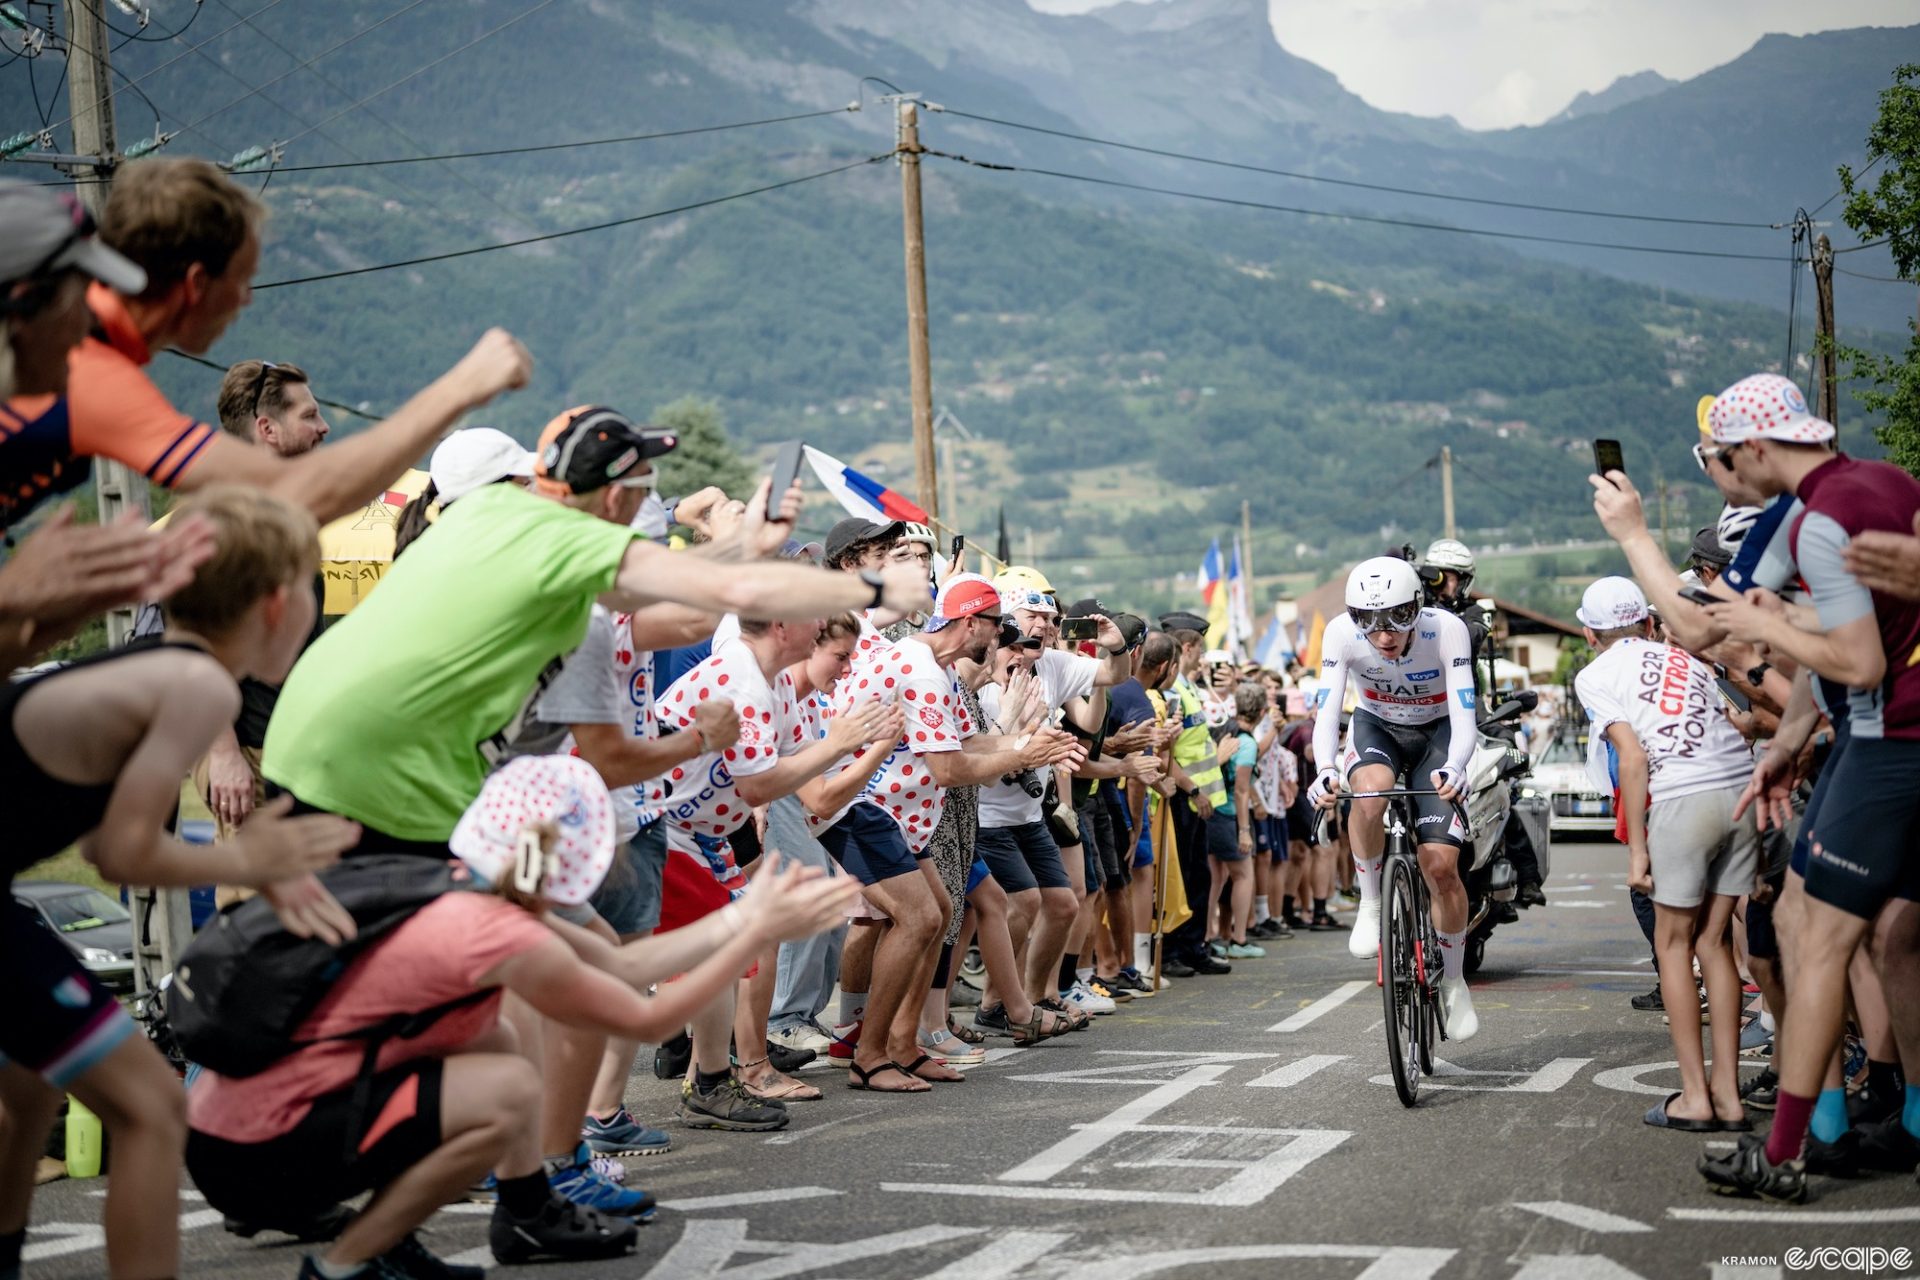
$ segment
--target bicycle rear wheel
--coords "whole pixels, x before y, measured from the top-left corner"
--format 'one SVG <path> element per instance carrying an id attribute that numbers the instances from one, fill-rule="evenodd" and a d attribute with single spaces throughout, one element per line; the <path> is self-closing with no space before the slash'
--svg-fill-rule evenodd
<path id="1" fill-rule="evenodd" d="M 1422 1042 L 1426 1039 L 1426 1020 L 1418 982 L 1414 949 L 1417 903 L 1407 859 L 1390 857 L 1383 895 L 1381 965 L 1384 1014 L 1391 1069 L 1396 1091 L 1404 1107 L 1412 1107 L 1417 1100 Z"/>

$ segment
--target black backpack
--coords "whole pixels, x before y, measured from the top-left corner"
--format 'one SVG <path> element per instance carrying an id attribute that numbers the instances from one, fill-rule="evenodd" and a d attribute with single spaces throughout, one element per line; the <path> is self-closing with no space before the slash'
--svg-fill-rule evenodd
<path id="1" fill-rule="evenodd" d="M 357 936 L 340 947 L 288 933 L 266 900 L 254 897 L 222 912 L 185 949 L 165 998 L 166 1019 L 185 1057 L 224 1076 L 239 1078 L 259 1074 L 303 1046 L 295 1033 L 354 960 L 432 901 L 466 885 L 454 881 L 449 863 L 413 855 L 375 855 L 347 858 L 318 874 L 321 882 L 355 920 Z M 495 994 L 485 988 L 431 1008 L 394 1016 L 337 1038 L 367 1041 L 360 1086 L 368 1086 L 381 1046 L 392 1037 L 414 1038 L 445 1014 Z"/>

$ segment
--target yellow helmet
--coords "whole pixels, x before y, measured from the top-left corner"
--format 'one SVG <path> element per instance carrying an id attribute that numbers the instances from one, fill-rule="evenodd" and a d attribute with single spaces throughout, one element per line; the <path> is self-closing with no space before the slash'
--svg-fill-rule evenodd
<path id="1" fill-rule="evenodd" d="M 1032 566 L 1013 565 L 1006 568 L 993 580 L 994 586 L 1004 594 L 1010 588 L 1030 589 L 1046 594 L 1054 594 L 1054 588 L 1047 578 Z"/>
<path id="2" fill-rule="evenodd" d="M 1711 434 L 1709 420 L 1711 411 L 1716 401 L 1717 397 L 1713 395 L 1704 395 L 1699 398 L 1696 407 L 1697 424 L 1700 435 L 1704 438 L 1710 438 Z"/>

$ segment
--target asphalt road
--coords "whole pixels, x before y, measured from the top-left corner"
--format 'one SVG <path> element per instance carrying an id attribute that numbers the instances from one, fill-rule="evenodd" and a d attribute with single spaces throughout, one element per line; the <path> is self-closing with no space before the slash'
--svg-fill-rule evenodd
<path id="1" fill-rule="evenodd" d="M 632 1164 L 632 1179 L 665 1202 L 631 1258 L 544 1273 L 626 1280 L 775 1280 L 787 1276 L 977 1280 L 1220 1275 L 1223 1271 L 1364 1280 L 1470 1279 L 1603 1280 L 1789 1275 L 1798 1250 L 1851 1246 L 1920 1249 L 1920 1193 L 1910 1178 L 1817 1182 L 1814 1204 L 1796 1210 L 1710 1196 L 1691 1167 L 1712 1139 L 1645 1128 L 1640 1116 L 1678 1083 L 1660 1016 L 1631 1011 L 1627 999 L 1651 985 L 1645 949 L 1631 919 L 1617 845 L 1559 846 L 1547 905 L 1494 936 L 1474 990 L 1483 1028 L 1424 1089 L 1417 1109 L 1402 1109 L 1389 1082 L 1373 967 L 1345 955 L 1345 934 L 1303 935 L 1225 977 L 1191 979 L 1060 1042 L 997 1054 L 963 1083 L 909 1098 L 846 1091 L 838 1071 L 809 1069 L 827 1099 L 795 1108 L 795 1125 L 771 1136 L 676 1132 L 673 1153 Z M 33 1277 L 100 1276 L 99 1183 L 65 1181 L 38 1190 L 26 1270 Z M 183 1202 L 184 1275 L 240 1278 L 292 1276 L 297 1247 L 231 1239 L 202 1202 Z M 442 1253 L 485 1262 L 485 1217 L 449 1209 L 430 1225 L 429 1242 Z M 629 1092 L 635 1114 L 658 1122 L 671 1112 L 673 1088 L 644 1074 Z M 1915 1270 L 1894 1260 L 1880 1275 Z"/>

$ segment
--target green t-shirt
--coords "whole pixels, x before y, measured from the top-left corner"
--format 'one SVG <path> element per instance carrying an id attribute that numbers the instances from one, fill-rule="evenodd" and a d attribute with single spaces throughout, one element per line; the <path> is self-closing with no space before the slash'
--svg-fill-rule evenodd
<path id="1" fill-rule="evenodd" d="M 480 790 L 505 738 L 564 657 L 580 645 L 595 597 L 611 588 L 635 532 L 502 483 L 462 497 L 396 561 L 379 585 L 353 612 L 327 630 L 300 658 L 283 687 L 266 736 L 262 766 L 266 778 L 308 803 L 408 840 L 444 841 Z"/>

